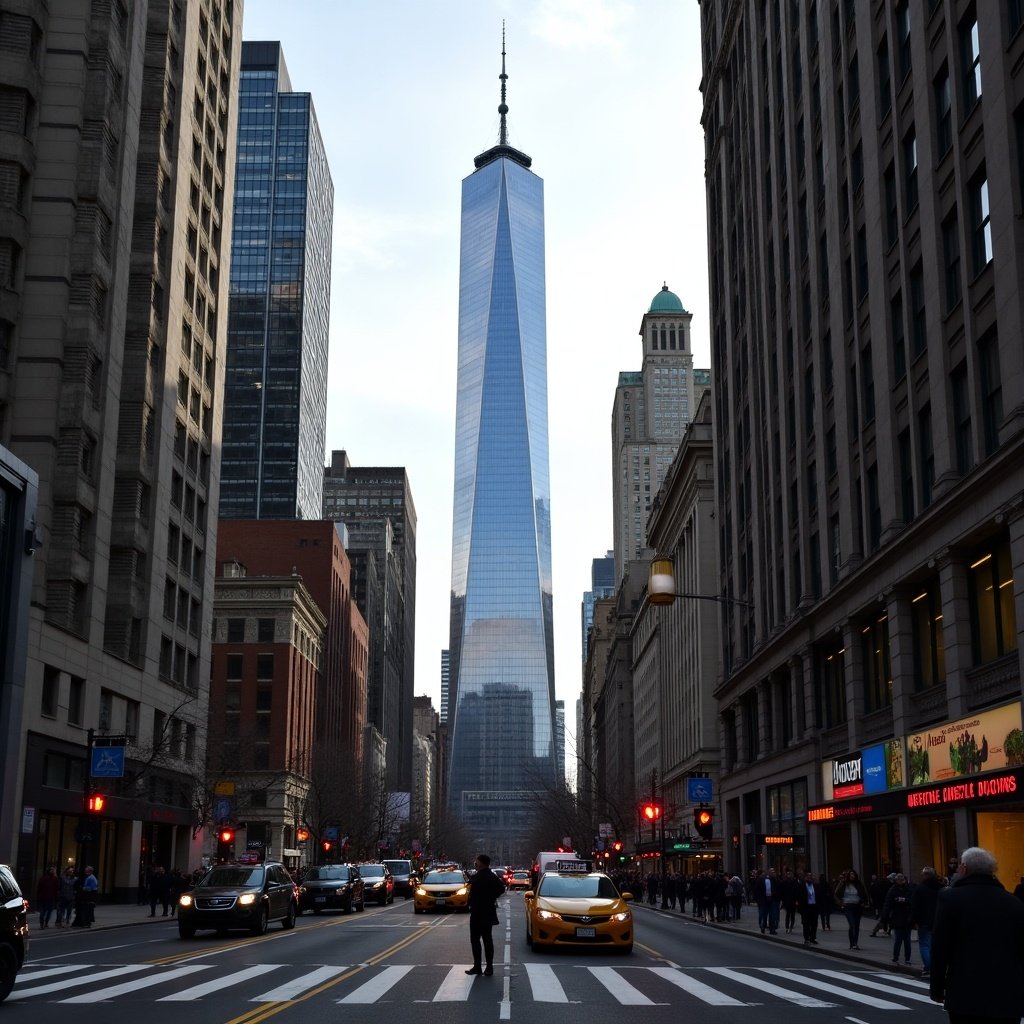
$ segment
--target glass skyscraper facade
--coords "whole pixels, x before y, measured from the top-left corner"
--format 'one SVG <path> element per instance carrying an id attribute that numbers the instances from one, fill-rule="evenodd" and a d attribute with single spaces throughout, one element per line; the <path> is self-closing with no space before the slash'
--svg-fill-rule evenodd
<path id="1" fill-rule="evenodd" d="M 529 170 L 531 159 L 506 143 L 503 101 L 501 142 L 475 159 L 476 170 L 463 181 L 462 198 L 458 368 L 450 637 L 451 745 L 448 797 L 472 839 L 501 863 L 519 863 L 532 854 L 518 848 L 531 821 L 537 788 L 555 784 L 554 690 L 547 403 L 543 181 Z"/>
<path id="2" fill-rule="evenodd" d="M 326 413 L 333 187 L 310 94 L 293 92 L 281 48 L 277 42 L 244 42 L 242 48 L 238 142 L 235 184 L 219 516 L 234 519 L 321 519 Z"/>

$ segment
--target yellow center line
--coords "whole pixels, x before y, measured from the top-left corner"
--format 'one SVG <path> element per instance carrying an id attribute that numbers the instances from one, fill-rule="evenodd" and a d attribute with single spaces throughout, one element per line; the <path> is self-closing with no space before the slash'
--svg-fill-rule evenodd
<path id="1" fill-rule="evenodd" d="M 424 923 L 414 932 L 365 962 L 293 999 L 263 1004 L 225 1023 L 228 1024 L 257 1024 L 281 1012 L 321 994 L 363 971 L 370 966 L 374 966 L 394 955 L 421 938 L 436 925 Z"/>

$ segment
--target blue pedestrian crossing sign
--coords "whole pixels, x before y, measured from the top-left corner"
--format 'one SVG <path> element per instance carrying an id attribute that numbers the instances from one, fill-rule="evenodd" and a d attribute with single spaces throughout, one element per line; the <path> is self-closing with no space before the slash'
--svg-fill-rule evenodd
<path id="1" fill-rule="evenodd" d="M 125 753 L 125 746 L 97 746 L 92 748 L 91 755 L 90 776 L 94 778 L 120 778 L 124 776 Z"/>
<path id="2" fill-rule="evenodd" d="M 687 778 L 687 798 L 690 803 L 709 803 L 713 798 L 713 780 L 704 778 Z"/>

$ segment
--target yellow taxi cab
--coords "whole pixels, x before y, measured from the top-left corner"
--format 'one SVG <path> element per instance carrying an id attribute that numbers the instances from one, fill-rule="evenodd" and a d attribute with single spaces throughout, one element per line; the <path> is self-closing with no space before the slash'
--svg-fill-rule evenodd
<path id="1" fill-rule="evenodd" d="M 456 868 L 433 869 L 426 873 L 414 892 L 414 912 L 418 914 L 433 910 L 457 910 L 468 911 L 469 884 L 467 876 L 463 870 Z"/>
<path id="2" fill-rule="evenodd" d="M 527 944 L 534 951 L 547 947 L 570 945 L 612 949 L 628 955 L 633 949 L 633 918 L 627 902 L 633 898 L 631 893 L 620 893 L 610 878 L 602 873 L 565 873 L 545 872 L 540 878 L 536 890 L 529 890 L 524 894 Z"/>

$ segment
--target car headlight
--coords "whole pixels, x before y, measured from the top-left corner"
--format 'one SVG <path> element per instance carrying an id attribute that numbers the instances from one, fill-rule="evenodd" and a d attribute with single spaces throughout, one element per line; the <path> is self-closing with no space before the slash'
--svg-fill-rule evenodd
<path id="1" fill-rule="evenodd" d="M 458 891 L 454 894 L 458 896 L 463 896 L 467 895 L 468 891 L 468 887 L 464 886 L 457 890 Z"/>
<path id="2" fill-rule="evenodd" d="M 627 921 L 631 919 L 631 912 L 626 911 L 612 915 L 611 920 L 618 922 L 623 922 Z"/>
<path id="3" fill-rule="evenodd" d="M 426 890 L 422 887 L 417 887 L 416 891 L 416 895 L 421 896 L 426 896 L 427 894 Z"/>
<path id="4" fill-rule="evenodd" d="M 303 885 L 304 886 L 300 886 L 298 891 L 300 895 L 305 895 L 307 891 L 306 887 Z"/>
<path id="5" fill-rule="evenodd" d="M 384 882 L 378 881 L 371 885 L 372 890 L 373 889 L 379 889 L 383 883 Z"/>
<path id="6" fill-rule="evenodd" d="M 542 909 L 537 911 L 537 915 L 540 919 L 547 920 L 561 920 L 561 915 L 551 911 Z"/>
<path id="7" fill-rule="evenodd" d="M 335 894 L 338 896 L 343 896 L 347 891 L 347 886 L 343 886 L 336 889 Z"/>
<path id="8" fill-rule="evenodd" d="M 238 901 L 239 905 L 247 906 L 255 903 L 257 896 L 253 893 L 244 893 L 238 897 Z"/>
<path id="9" fill-rule="evenodd" d="M 193 897 L 189 894 L 182 894 L 179 899 L 179 906 L 184 907 L 188 907 L 192 906 L 193 902 Z"/>

